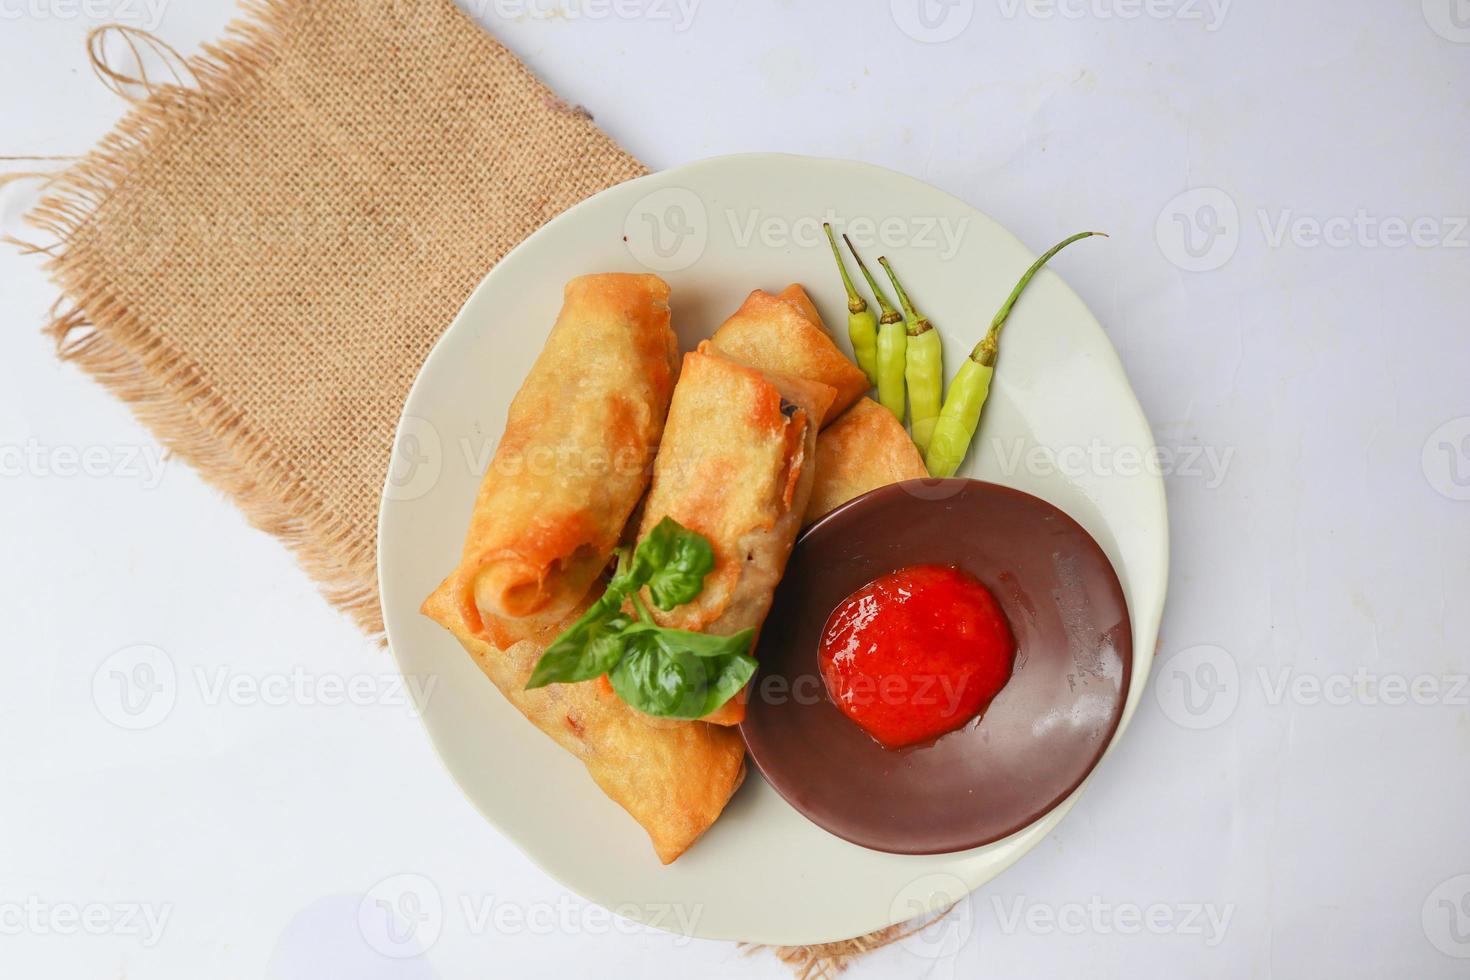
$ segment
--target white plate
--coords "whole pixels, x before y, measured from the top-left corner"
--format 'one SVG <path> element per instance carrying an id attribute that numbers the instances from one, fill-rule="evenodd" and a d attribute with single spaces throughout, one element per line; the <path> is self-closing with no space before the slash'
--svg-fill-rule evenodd
<path id="1" fill-rule="evenodd" d="M 479 478 L 503 426 L 507 406 L 544 342 L 569 277 L 593 271 L 655 271 L 672 285 L 674 323 L 686 348 L 713 331 L 751 289 L 804 283 L 845 349 L 845 298 L 820 226 L 825 219 L 850 232 L 875 272 L 878 255 L 887 254 L 944 339 L 947 372 L 952 374 L 1035 253 L 972 206 L 916 180 L 859 163 L 778 155 L 747 155 L 706 160 L 611 188 L 554 219 L 508 255 L 480 284 L 426 361 L 405 405 L 380 515 L 378 574 L 389 641 L 404 674 L 441 678 L 423 718 L 444 764 L 486 818 L 567 888 L 620 914 L 701 937 L 801 945 L 849 938 L 951 903 L 1018 860 L 1064 817 L 1077 795 L 1017 835 L 984 847 L 950 855 L 902 856 L 868 851 L 826 833 L 792 810 L 753 770 L 719 821 L 690 851 L 668 868 L 658 863 L 641 828 L 597 789 L 580 764 L 525 721 L 494 689 L 450 636 L 416 610 L 457 560 Z M 1099 540 L 1120 574 L 1134 621 L 1134 680 L 1118 735 L 1126 729 L 1148 677 L 1167 585 L 1167 523 L 1162 479 L 1145 463 L 1155 444 L 1108 337 L 1085 306 L 1054 271 L 1042 271 L 1010 318 L 997 377 L 972 460 L 960 473 L 1024 489 L 1066 510 Z M 1075 244 L 1052 263 L 1058 268 L 1092 259 L 1107 241 L 1092 239 Z"/>

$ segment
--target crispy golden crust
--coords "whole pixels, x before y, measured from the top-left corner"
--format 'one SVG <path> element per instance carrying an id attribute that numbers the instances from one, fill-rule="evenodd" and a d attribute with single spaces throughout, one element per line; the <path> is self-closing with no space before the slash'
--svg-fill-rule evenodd
<path id="1" fill-rule="evenodd" d="M 800 285 L 792 284 L 777 297 L 759 289 L 752 292 L 740 308 L 716 332 L 710 342 L 717 352 L 763 371 L 777 372 L 825 384 L 834 390 L 834 401 L 821 424 L 826 424 L 865 393 L 870 386 L 862 370 L 841 352 L 826 329 L 814 305 Z"/>
<path id="2" fill-rule="evenodd" d="M 847 501 L 876 488 L 905 480 L 925 478 L 928 474 L 916 447 L 900 422 L 886 409 L 871 399 L 861 398 L 821 433 L 816 444 L 816 479 L 802 523 L 809 523 Z"/>
<path id="3" fill-rule="evenodd" d="M 558 619 L 582 598 L 604 566 L 649 479 L 649 463 L 660 438 L 678 364 L 677 342 L 670 328 L 669 286 L 654 275 L 619 274 L 584 275 L 567 284 L 563 308 L 539 356 L 510 407 L 503 435 L 480 487 L 455 582 L 463 620 L 485 639 L 482 617 Z"/>
<path id="4" fill-rule="evenodd" d="M 675 390 L 644 513 L 640 538 L 666 515 L 711 540 L 716 563 L 697 599 L 669 612 L 653 612 L 662 625 L 720 635 L 761 626 L 787 561 L 813 485 L 817 428 L 810 420 L 823 417 L 835 394 L 824 384 L 758 370 L 714 354 L 708 341 L 687 356 Z M 744 718 L 744 700 L 734 699 L 706 720 L 734 725 Z"/>
<path id="5" fill-rule="evenodd" d="M 825 325 L 816 307 L 801 285 L 792 283 L 778 295 L 779 299 L 794 304 L 809 321 L 826 331 Z M 841 410 L 836 408 L 833 414 Z"/>
<path id="6" fill-rule="evenodd" d="M 523 687 L 542 651 L 571 620 L 538 626 L 528 621 L 487 621 L 487 629 L 499 636 L 504 648 L 493 647 L 465 622 L 450 579 L 425 601 L 422 612 L 450 631 L 504 696 L 533 724 L 582 761 L 600 788 L 644 827 L 661 862 L 668 864 L 681 855 L 713 824 L 744 777 L 744 747 L 737 731 L 700 722 L 654 724 L 622 701 L 601 681 L 549 686 L 526 692 Z M 581 614 L 585 601 L 570 616 Z"/>

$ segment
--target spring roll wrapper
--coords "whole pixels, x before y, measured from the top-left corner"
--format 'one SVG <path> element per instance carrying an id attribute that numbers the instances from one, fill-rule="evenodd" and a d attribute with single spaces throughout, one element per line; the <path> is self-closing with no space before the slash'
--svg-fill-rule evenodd
<path id="1" fill-rule="evenodd" d="M 764 371 L 774 372 L 821 383 L 835 391 L 833 403 L 820 424 L 829 422 L 869 390 L 870 385 L 864 372 L 838 348 L 811 300 L 800 285 L 793 284 L 777 296 L 761 290 L 753 291 L 741 306 L 716 332 L 710 342 L 716 352 Z"/>
<path id="2" fill-rule="evenodd" d="M 803 522 L 808 524 L 846 502 L 876 488 L 907 480 L 928 478 L 928 472 L 916 447 L 901 423 L 877 401 L 863 397 L 821 432 L 816 443 L 816 477 Z"/>
<path id="3" fill-rule="evenodd" d="M 795 305 L 809 321 L 821 327 L 826 331 L 825 325 L 814 303 L 801 285 L 794 283 L 787 286 L 777 297 Z"/>
<path id="4" fill-rule="evenodd" d="M 581 761 L 602 791 L 627 811 L 647 831 L 659 860 L 666 865 L 682 855 L 714 822 L 744 778 L 744 746 L 736 730 L 693 721 L 655 724 L 619 699 L 604 681 L 552 685 L 528 691 L 523 688 L 543 650 L 587 607 L 591 597 L 579 604 L 565 620 L 550 624 L 487 618 L 483 632 L 465 622 L 452 580 L 447 580 L 424 604 L 422 611 L 450 631 L 504 696 L 529 721 Z"/>
<path id="5" fill-rule="evenodd" d="M 696 600 L 667 612 L 653 609 L 654 618 L 663 626 L 726 636 L 751 627 L 759 632 L 788 559 L 813 486 L 818 425 L 836 396 L 826 384 L 757 369 L 717 355 L 709 341 L 685 357 L 645 507 L 640 538 L 667 515 L 710 540 L 716 563 Z M 745 715 L 744 693 L 704 719 L 720 725 L 737 725 Z"/>
<path id="6" fill-rule="evenodd" d="M 559 620 L 584 597 L 605 566 L 627 521 L 648 484 L 651 460 L 660 438 L 678 366 L 678 341 L 670 328 L 669 287 L 656 275 L 602 274 L 578 277 L 566 285 L 563 308 L 541 352 L 511 404 L 503 434 L 480 487 L 454 582 L 462 618 L 472 631 L 489 640 L 483 618 L 537 617 L 544 623 Z"/>

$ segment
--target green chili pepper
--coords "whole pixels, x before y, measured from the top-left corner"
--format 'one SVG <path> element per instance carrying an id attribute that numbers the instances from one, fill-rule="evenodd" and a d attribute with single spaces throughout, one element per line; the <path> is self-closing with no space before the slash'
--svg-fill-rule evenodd
<path id="1" fill-rule="evenodd" d="M 905 315 L 906 341 L 906 358 L 905 369 L 912 437 L 921 454 L 927 451 L 933 430 L 941 410 L 943 379 L 942 344 L 939 336 L 928 320 L 916 310 L 904 288 L 885 257 L 880 257 L 879 261 L 892 281 Z"/>
<path id="2" fill-rule="evenodd" d="M 876 349 L 878 325 L 878 317 L 869 310 L 867 302 L 855 289 L 837 246 L 830 224 L 824 223 L 823 227 L 831 245 L 848 298 L 848 333 L 857 362 L 868 378 L 870 385 L 877 383 L 877 360 Z"/>
<path id="3" fill-rule="evenodd" d="M 998 340 L 1009 313 L 1032 278 L 1054 255 L 1072 243 L 1094 235 L 1107 236 L 1100 232 L 1084 232 L 1066 239 L 1039 257 L 1025 273 L 995 316 L 986 335 L 974 348 L 951 382 L 927 450 L 926 464 L 932 477 L 941 478 L 953 476 L 967 454 L 989 393 L 998 354 Z"/>
<path id="4" fill-rule="evenodd" d="M 905 403 L 905 370 L 907 337 L 902 314 L 891 305 L 848 237 L 845 233 L 843 237 L 858 264 L 863 275 L 874 294 L 882 312 L 879 322 L 876 344 L 876 384 L 880 403 L 887 408 L 902 422 Z"/>

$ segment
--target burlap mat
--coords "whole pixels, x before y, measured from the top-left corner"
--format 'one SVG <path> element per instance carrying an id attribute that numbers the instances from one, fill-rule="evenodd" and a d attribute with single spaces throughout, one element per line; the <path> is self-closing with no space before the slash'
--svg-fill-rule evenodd
<path id="1" fill-rule="evenodd" d="M 50 327 L 60 351 L 124 399 L 165 445 L 238 503 L 254 524 L 287 542 L 330 600 L 372 634 L 381 632 L 374 563 L 377 503 L 401 406 L 424 357 L 480 279 L 506 252 L 553 216 L 598 190 L 646 172 L 594 125 L 586 111 L 565 104 L 448 0 L 254 0 L 220 43 L 185 61 L 150 36 L 116 27 L 96 31 L 88 43 L 99 77 L 138 106 L 90 155 L 54 179 L 29 220 L 55 240 L 26 246 L 51 255 L 49 268 L 63 294 Z M 833 976 L 853 957 L 901 937 L 898 927 L 844 943 L 774 951 L 804 977 Z M 105 53 L 109 31 L 156 66 L 162 56 L 167 78 L 113 66 Z"/>

